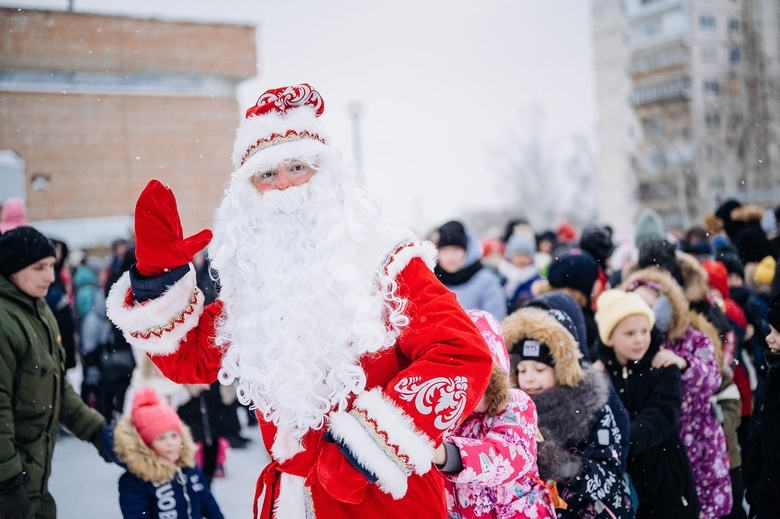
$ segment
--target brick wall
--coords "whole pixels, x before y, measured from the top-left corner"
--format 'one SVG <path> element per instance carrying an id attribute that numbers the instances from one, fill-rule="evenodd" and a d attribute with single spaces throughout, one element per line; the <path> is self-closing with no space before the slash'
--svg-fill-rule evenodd
<path id="1" fill-rule="evenodd" d="M 53 11 L 20 10 L 12 8 L 0 8 L 0 53 L 3 69 L 37 69 L 59 71 L 139 72 L 158 71 L 223 75 L 243 78 L 255 76 L 255 31 L 253 27 L 240 25 L 167 22 L 158 20 Z"/>
<path id="2" fill-rule="evenodd" d="M 169 91 L 156 94 L 29 92 L 0 89 L 0 149 L 13 149 L 25 162 L 29 221 L 124 215 L 132 214 L 136 198 L 148 180 L 154 177 L 172 186 L 179 203 L 185 234 L 211 225 L 213 214 L 232 170 L 230 156 L 240 111 L 234 95 L 175 95 Z M 254 28 L 245 26 L 180 23 L 63 12 L 0 9 L 0 67 L 4 70 L 30 70 L 60 72 L 113 72 L 169 74 L 208 78 L 219 77 L 233 85 L 256 74 Z M 38 174 L 48 175 L 50 184 L 47 190 L 32 191 L 30 181 Z"/>

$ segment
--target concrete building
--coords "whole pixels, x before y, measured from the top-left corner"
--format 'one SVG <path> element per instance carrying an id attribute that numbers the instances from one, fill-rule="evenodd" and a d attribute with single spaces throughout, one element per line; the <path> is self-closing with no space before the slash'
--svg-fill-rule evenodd
<path id="1" fill-rule="evenodd" d="M 627 72 L 629 49 L 625 41 L 628 29 L 628 23 L 623 13 L 620 0 L 593 0 L 593 11 L 594 50 L 597 86 L 597 108 L 599 143 L 598 154 L 598 220 L 611 225 L 617 238 L 631 236 L 633 229 L 632 219 L 638 208 L 638 194 L 632 165 L 637 136 L 636 116 L 629 102 L 632 88 L 631 80 Z"/>
<path id="2" fill-rule="evenodd" d="M 156 178 L 170 185 L 177 196 L 185 234 L 209 226 L 232 168 L 230 158 L 235 130 L 240 118 L 236 89 L 240 82 L 257 75 L 255 27 L 242 25 L 177 22 L 69 12 L 0 8 L 0 149 L 18 158 L 3 163 L 24 165 L 20 172 L 4 166 L 0 171 L 0 185 L 23 185 L 23 193 L 0 191 L 0 196 L 22 196 L 27 202 L 29 221 L 79 247 L 105 245 L 109 239 L 129 235 L 136 198 L 150 178 Z"/>
<path id="3" fill-rule="evenodd" d="M 770 160 L 770 126 L 767 109 L 756 109 L 769 104 L 766 99 L 759 101 L 759 93 L 768 94 L 768 89 L 759 87 L 766 71 L 755 66 L 766 51 L 759 51 L 761 36 L 754 31 L 750 13 L 755 0 L 594 0 L 593 7 L 601 141 L 600 172 L 608 189 L 604 193 L 605 200 L 625 194 L 608 192 L 627 180 L 616 180 L 628 176 L 635 182 L 634 211 L 647 207 L 658 210 L 669 227 L 685 228 L 698 223 L 726 197 L 734 196 L 744 201 L 772 205 L 768 189 L 777 185 L 777 163 Z M 611 46 L 605 29 L 607 25 L 623 31 L 622 38 L 613 37 Z M 615 158 L 629 156 L 630 168 L 618 167 Z M 778 97 L 776 88 L 768 97 Z"/>

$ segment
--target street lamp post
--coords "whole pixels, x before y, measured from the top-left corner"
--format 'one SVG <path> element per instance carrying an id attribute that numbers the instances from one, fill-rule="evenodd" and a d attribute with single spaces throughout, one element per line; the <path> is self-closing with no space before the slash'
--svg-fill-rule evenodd
<path id="1" fill-rule="evenodd" d="M 348 103 L 347 108 L 351 116 L 353 133 L 353 141 L 355 162 L 358 170 L 361 174 L 365 172 L 363 170 L 362 149 L 360 123 L 360 118 L 363 112 L 363 107 L 359 100 L 353 100 Z"/>

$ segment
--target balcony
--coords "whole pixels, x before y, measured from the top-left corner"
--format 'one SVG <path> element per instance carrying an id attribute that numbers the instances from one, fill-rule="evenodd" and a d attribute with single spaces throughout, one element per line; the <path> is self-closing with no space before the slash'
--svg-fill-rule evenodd
<path id="1" fill-rule="evenodd" d="M 630 104 L 634 107 L 660 102 L 672 100 L 689 100 L 692 96 L 690 79 L 686 77 L 679 77 L 681 78 L 672 79 L 651 84 L 635 87 L 629 99 Z"/>

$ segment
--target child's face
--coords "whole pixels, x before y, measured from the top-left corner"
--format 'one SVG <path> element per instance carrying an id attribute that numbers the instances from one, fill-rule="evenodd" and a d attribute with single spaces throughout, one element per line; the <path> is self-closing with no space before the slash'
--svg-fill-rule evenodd
<path id="1" fill-rule="evenodd" d="M 649 348 L 651 340 L 650 329 L 650 322 L 646 316 L 639 314 L 635 314 L 622 319 L 614 329 L 606 345 L 613 347 L 617 360 L 621 365 L 625 365 L 630 361 L 638 361 L 643 357 Z"/>
<path id="2" fill-rule="evenodd" d="M 528 267 L 534 263 L 534 257 L 528 254 L 522 253 L 517 253 L 510 256 L 509 260 L 512 264 L 520 268 Z"/>
<path id="3" fill-rule="evenodd" d="M 557 384 L 554 368 L 546 364 L 531 360 L 524 360 L 519 362 L 517 366 L 518 376 L 518 384 L 521 389 L 530 395 L 538 394 L 547 389 L 554 388 Z"/>
<path id="4" fill-rule="evenodd" d="M 465 264 L 466 256 L 466 251 L 463 247 L 447 245 L 438 248 L 438 265 L 444 270 L 449 273 L 455 273 L 461 270 Z"/>
<path id="5" fill-rule="evenodd" d="M 772 353 L 780 353 L 780 332 L 772 326 L 770 324 L 770 334 L 766 336 L 766 340 L 768 347 Z"/>
<path id="6" fill-rule="evenodd" d="M 181 436 L 176 430 L 170 430 L 161 434 L 155 438 L 150 446 L 155 453 L 173 463 L 177 462 L 181 456 L 182 440 Z"/>

